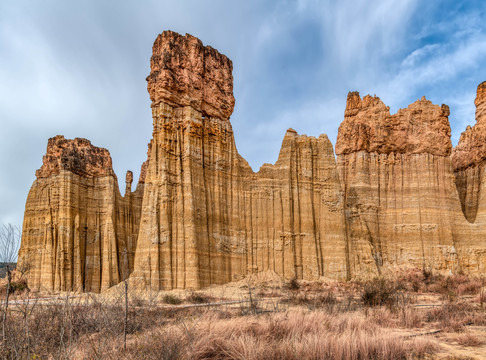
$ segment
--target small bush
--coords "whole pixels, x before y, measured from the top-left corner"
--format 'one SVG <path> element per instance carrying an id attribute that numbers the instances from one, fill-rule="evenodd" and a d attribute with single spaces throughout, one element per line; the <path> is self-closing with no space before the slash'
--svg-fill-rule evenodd
<path id="1" fill-rule="evenodd" d="M 411 269 L 401 274 L 401 276 L 397 279 L 397 283 L 398 283 L 404 288 L 410 291 L 417 292 L 423 291 L 426 283 L 430 279 L 432 275 L 428 272 L 423 270 L 417 269 Z"/>
<path id="2" fill-rule="evenodd" d="M 182 298 L 181 300 L 178 296 L 170 294 L 168 294 L 163 297 L 163 302 L 167 304 L 176 305 L 181 304 L 182 302 Z"/>
<path id="3" fill-rule="evenodd" d="M 454 340 L 458 343 L 458 344 L 463 346 L 470 347 L 476 347 L 481 346 L 485 344 L 485 340 L 478 337 L 472 334 L 468 333 L 457 336 Z"/>
<path id="4" fill-rule="evenodd" d="M 211 297 L 202 293 L 194 292 L 192 292 L 186 299 L 187 301 L 192 303 L 197 304 L 209 303 L 212 299 Z"/>
<path id="5" fill-rule="evenodd" d="M 394 300 L 394 295 L 397 289 L 393 285 L 390 281 L 383 279 L 376 279 L 365 283 L 363 291 L 361 295 L 361 299 L 364 305 L 369 306 L 375 306 L 390 305 Z"/>
<path id="6" fill-rule="evenodd" d="M 440 329 L 456 332 L 462 331 L 465 325 L 486 325 L 486 315 L 483 311 L 478 311 L 473 305 L 463 302 L 461 303 L 454 303 L 452 304 L 448 303 L 438 308 L 432 309 L 426 312 L 425 317 L 425 321 L 430 322 L 437 322 Z"/>
<path id="7" fill-rule="evenodd" d="M 329 310 L 333 309 L 335 304 L 338 302 L 334 294 L 330 292 L 313 294 L 301 293 L 293 293 L 286 297 L 282 298 L 282 303 L 293 305 L 307 306 L 311 308 L 325 308 Z"/>
<path id="8" fill-rule="evenodd" d="M 10 284 L 9 293 L 12 294 L 18 294 L 29 290 L 26 279 L 21 279 L 17 281 L 12 281 Z M 7 284 L 6 284 L 0 288 L 0 294 L 2 297 L 5 296 L 7 289 Z"/>
<path id="9" fill-rule="evenodd" d="M 300 285 L 297 279 L 297 278 L 294 277 L 286 283 L 286 288 L 290 290 L 298 290 L 300 289 Z"/>

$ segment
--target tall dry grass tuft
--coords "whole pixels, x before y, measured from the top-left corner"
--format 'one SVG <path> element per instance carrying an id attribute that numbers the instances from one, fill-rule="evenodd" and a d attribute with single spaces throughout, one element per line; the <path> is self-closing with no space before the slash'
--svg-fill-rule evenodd
<path id="1" fill-rule="evenodd" d="M 469 303 L 461 302 L 451 304 L 447 303 L 440 307 L 428 310 L 425 315 L 425 321 L 430 322 L 435 322 L 440 329 L 452 332 L 459 332 L 463 330 L 465 325 L 478 325 L 482 326 L 486 325 L 486 314 L 484 311 L 480 311 L 473 305 Z"/>
<path id="2" fill-rule="evenodd" d="M 483 277 L 472 277 L 462 274 L 443 275 L 438 273 L 433 273 L 429 271 L 417 269 L 409 269 L 409 270 L 402 272 L 395 282 L 401 287 L 409 291 L 418 292 L 438 293 L 443 295 L 444 299 L 454 300 L 457 296 L 478 294 L 482 287 L 486 285 L 486 279 Z"/>
<path id="3" fill-rule="evenodd" d="M 458 344 L 463 346 L 470 347 L 477 347 L 486 344 L 486 340 L 475 335 L 470 333 L 464 333 L 466 334 L 461 334 L 456 336 L 454 339 Z"/>
<path id="4" fill-rule="evenodd" d="M 427 340 L 407 340 L 400 336 L 391 334 L 365 319 L 359 318 L 352 314 L 344 314 L 337 317 L 322 311 L 307 312 L 293 311 L 283 314 L 274 314 L 267 316 L 251 316 L 226 319 L 215 319 L 209 312 L 195 324 L 183 326 L 172 325 L 164 331 L 154 333 L 137 340 L 136 345 L 128 348 L 130 355 L 151 357 L 148 349 L 166 347 L 170 348 L 163 359 L 170 359 L 175 354 L 182 359 L 297 359 L 341 359 L 345 360 L 364 359 L 408 359 L 411 355 L 420 356 L 434 352 L 437 348 L 434 342 Z M 177 348 L 173 349 L 172 344 L 180 344 Z M 173 339 L 179 339 L 178 343 Z"/>

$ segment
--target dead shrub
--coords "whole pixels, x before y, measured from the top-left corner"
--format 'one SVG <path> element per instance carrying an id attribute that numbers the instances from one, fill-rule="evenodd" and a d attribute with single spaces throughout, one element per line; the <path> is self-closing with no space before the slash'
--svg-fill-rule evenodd
<path id="1" fill-rule="evenodd" d="M 441 294 L 445 300 L 454 301 L 458 296 L 465 295 L 470 295 L 479 294 L 481 287 L 485 285 L 485 279 L 472 277 L 462 274 L 454 274 L 446 276 L 441 274 L 415 268 L 403 272 L 397 279 L 397 281 L 401 286 L 409 291 L 418 292 L 428 292 Z"/>
<path id="2" fill-rule="evenodd" d="M 20 294 L 24 292 L 29 290 L 27 282 L 24 278 L 20 278 L 19 280 L 13 281 L 10 283 L 9 294 Z M 6 284 L 0 287 L 0 295 L 1 297 L 5 297 L 7 289 L 7 284 Z"/>
<path id="3" fill-rule="evenodd" d="M 164 303 L 172 305 L 177 305 L 182 303 L 183 301 L 178 296 L 170 294 L 166 294 L 162 299 Z"/>
<path id="4" fill-rule="evenodd" d="M 430 322 L 437 322 L 439 328 L 447 331 L 456 332 L 462 331 L 465 325 L 486 325 L 486 313 L 483 311 L 479 311 L 472 305 L 468 303 L 462 302 L 460 303 L 451 303 L 453 304 L 446 303 L 440 307 L 429 310 L 425 314 L 425 321 Z"/>
<path id="5" fill-rule="evenodd" d="M 332 292 L 310 293 L 293 292 L 281 299 L 281 303 L 296 306 L 305 306 L 310 309 L 323 309 L 329 312 L 331 312 L 335 309 L 341 308 L 341 304 L 336 297 Z"/>
<path id="6" fill-rule="evenodd" d="M 454 339 L 458 344 L 463 346 L 470 347 L 476 347 L 484 345 L 486 342 L 484 339 L 480 338 L 473 334 L 469 333 L 465 333 L 457 336 Z"/>
<path id="7" fill-rule="evenodd" d="M 391 309 L 397 306 L 402 305 L 408 302 L 408 298 L 402 288 L 400 283 L 394 282 L 390 280 L 381 278 L 375 279 L 365 283 L 361 295 L 361 300 L 364 305 L 369 307 L 378 306 L 387 306 Z"/>
<path id="8" fill-rule="evenodd" d="M 403 306 L 400 312 L 400 325 L 401 325 L 408 328 L 419 328 L 421 327 L 423 322 L 423 318 L 419 311 L 417 311 L 417 309 L 412 306 Z"/>
<path id="9" fill-rule="evenodd" d="M 431 276 L 431 273 L 415 268 L 413 269 L 410 269 L 404 272 L 398 277 L 397 281 L 400 285 L 400 286 L 409 291 L 418 292 L 423 291 L 428 280 Z"/>
<path id="10" fill-rule="evenodd" d="M 429 284 L 428 289 L 429 292 L 435 292 L 441 294 L 444 300 L 453 301 L 459 296 L 464 295 L 471 295 L 478 294 L 485 283 L 484 279 L 470 277 L 462 274 L 453 274 L 455 275 L 443 276 L 438 275 L 434 277 L 434 281 Z"/>
<path id="11" fill-rule="evenodd" d="M 297 279 L 297 278 L 294 277 L 285 284 L 285 288 L 289 290 L 298 290 L 300 289 L 300 285 Z"/>
<path id="12" fill-rule="evenodd" d="M 211 302 L 213 299 L 213 298 L 205 294 L 198 292 L 191 292 L 186 298 L 187 301 L 196 304 L 202 304 Z"/>

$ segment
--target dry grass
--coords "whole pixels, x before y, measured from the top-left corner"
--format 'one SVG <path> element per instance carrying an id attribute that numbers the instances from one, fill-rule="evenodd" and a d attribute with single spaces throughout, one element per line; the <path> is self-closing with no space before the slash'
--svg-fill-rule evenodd
<path id="1" fill-rule="evenodd" d="M 477 347 L 486 344 L 486 340 L 475 335 L 470 333 L 465 333 L 467 334 L 461 334 L 454 338 L 454 339 L 459 345 L 469 347 Z"/>
<path id="2" fill-rule="evenodd" d="M 328 283 L 292 281 L 279 287 L 262 285 L 244 288 L 254 301 L 215 307 L 189 305 L 223 300 L 203 292 L 154 294 L 149 300 L 137 301 L 137 293 L 132 293 L 127 324 L 127 348 L 123 351 L 124 314 L 123 299 L 115 296 L 108 301 L 102 296 L 89 296 L 81 300 L 65 298 L 46 306 L 32 301 L 28 291 L 12 293 L 12 301 L 25 300 L 13 304 L 8 316 L 6 341 L 0 341 L 0 358 L 11 359 L 37 358 L 68 359 L 319 359 L 403 359 L 430 357 L 439 350 L 438 341 L 451 341 L 456 346 L 481 348 L 484 344 L 480 332 L 471 333 L 469 326 L 486 327 L 486 310 L 484 304 L 483 279 L 472 279 L 462 276 L 444 277 L 417 271 L 410 271 L 393 280 L 376 279 L 365 282 Z M 415 303 L 416 297 L 436 299 L 433 304 L 421 307 Z M 438 332 L 448 335 L 438 339 L 421 335 Z M 265 307 L 263 298 L 269 294 L 273 306 Z M 184 307 L 167 307 L 184 302 Z"/>
<path id="3" fill-rule="evenodd" d="M 486 286 L 486 278 L 476 278 L 460 274 L 456 274 L 447 276 L 417 269 L 413 269 L 404 272 L 395 280 L 399 287 L 409 291 L 427 293 L 434 293 L 441 294 L 446 299 L 452 300 L 457 296 L 478 294 L 482 287 Z"/>
<path id="4" fill-rule="evenodd" d="M 147 337 L 139 338 L 128 349 L 129 357 L 151 358 L 156 347 L 155 354 L 167 353 L 166 359 L 286 359 L 407 359 L 413 356 L 420 356 L 436 351 L 436 344 L 429 340 L 407 340 L 397 335 L 393 335 L 381 328 L 363 319 L 357 318 L 351 314 L 336 317 L 321 311 L 307 312 L 297 311 L 267 316 L 254 316 L 223 319 L 207 314 L 195 324 L 185 325 L 174 325 L 162 330 L 156 330 Z"/>
<path id="5" fill-rule="evenodd" d="M 460 302 L 451 304 L 447 303 L 441 306 L 427 311 L 424 317 L 426 322 L 433 322 L 440 329 L 451 332 L 458 332 L 463 331 L 464 327 L 468 325 L 478 325 L 482 326 L 486 325 L 486 312 L 479 309 L 476 305 L 465 302 Z"/>

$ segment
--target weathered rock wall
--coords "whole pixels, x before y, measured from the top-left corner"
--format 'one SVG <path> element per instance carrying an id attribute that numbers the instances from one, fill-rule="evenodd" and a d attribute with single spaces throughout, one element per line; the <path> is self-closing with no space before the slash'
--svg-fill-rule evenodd
<path id="1" fill-rule="evenodd" d="M 258 173 L 253 176 L 251 186 L 251 221 L 248 227 L 251 231 L 250 241 L 256 242 L 258 249 L 262 249 L 261 256 L 257 253 L 250 269 L 257 271 L 271 269 L 285 278 L 293 278 L 315 280 L 324 277 L 345 279 L 348 273 L 347 249 L 344 234 L 343 200 L 338 177 L 332 144 L 324 134 L 317 138 L 297 134 L 294 130 L 289 129 L 284 138 L 278 159 L 274 165 L 264 164 Z"/>
<path id="2" fill-rule="evenodd" d="M 479 195 L 484 174 L 480 166 L 471 166 L 470 161 L 476 157 L 477 147 L 469 143 L 464 146 L 464 136 L 451 157 L 450 129 L 448 119 L 449 109 L 446 105 L 438 106 L 423 98 L 391 116 L 387 107 L 377 97 L 365 96 L 362 100 L 358 93 L 350 93 L 345 112 L 345 118 L 340 127 L 336 147 L 338 168 L 344 192 L 345 209 L 351 273 L 351 277 L 382 273 L 392 267 L 412 266 L 434 271 L 480 273 L 485 270 L 486 264 L 485 252 L 486 212 L 472 225 L 465 220 L 473 222 L 470 209 L 474 208 L 474 218 L 479 204 L 486 210 L 486 199 L 481 200 Z M 475 199 L 477 203 L 464 205 L 464 199 Z M 461 161 L 469 166 L 466 170 L 458 166 Z M 466 153 L 472 150 L 472 157 Z"/>
<path id="3" fill-rule="evenodd" d="M 455 218 L 461 217 L 460 208 L 449 156 L 452 148 L 448 118 L 449 110 L 447 106 L 436 106 L 424 98 L 391 116 L 387 107 L 377 97 L 365 96 L 362 100 L 358 93 L 349 93 L 344 120 L 340 126 L 336 146 L 338 168 L 344 192 L 348 240 L 350 244 L 350 253 L 352 276 L 369 273 L 379 274 L 391 266 L 414 266 L 426 269 L 457 271 L 459 266 L 456 251 Z"/>
<path id="4" fill-rule="evenodd" d="M 31 267 L 28 276 L 30 287 L 52 290 L 102 291 L 129 276 L 152 289 L 197 288 L 239 280 L 252 273 L 270 270 L 285 278 L 315 280 L 321 278 L 345 279 L 372 276 L 405 267 L 418 267 L 428 270 L 477 274 L 486 272 L 486 192 L 485 188 L 486 127 L 486 82 L 478 87 L 476 125 L 468 128 L 454 151 L 450 140 L 449 109 L 446 105 L 438 106 L 423 98 L 392 115 L 379 98 L 350 93 L 336 144 L 337 161 L 328 136 L 308 137 L 289 129 L 285 135 L 277 162 L 273 165 L 264 164 L 256 174 L 238 153 L 229 119 L 234 107 L 232 61 L 193 36 L 166 31 L 154 43 L 147 86 L 152 103 L 153 133 L 136 191 L 131 191 L 133 173 L 127 172 L 125 197 L 121 197 L 108 150 L 94 147 L 85 139 L 67 140 L 60 136 L 50 139 L 44 161 L 27 199 L 19 262 Z"/>
<path id="5" fill-rule="evenodd" d="M 165 32 L 155 41 L 151 75 L 147 78 L 154 121 L 153 139 L 150 146 L 140 231 L 133 277 L 144 279 L 149 287 L 160 289 L 199 287 L 241 279 L 249 273 L 271 270 L 286 277 L 316 279 L 324 275 L 344 278 L 346 274 L 342 205 L 332 146 L 325 135 L 318 139 L 299 136 L 292 130 L 285 137 L 278 162 L 274 165 L 264 165 L 256 175 L 237 151 L 229 118 L 234 104 L 232 93 L 231 61 L 211 48 L 201 46 L 200 41 L 188 35 L 184 37 L 172 32 Z M 176 56 L 176 60 L 171 60 L 172 43 L 179 49 L 190 49 L 187 57 Z M 176 92 L 178 96 L 166 95 L 167 91 Z M 200 63 L 207 64 L 201 67 L 193 66 Z M 159 59 L 167 59 L 162 66 Z"/>
<path id="6" fill-rule="evenodd" d="M 132 193 L 130 189 L 133 176 L 130 171 L 127 175 L 127 192 L 124 198 L 119 193 L 117 180 L 113 172 L 109 152 L 105 149 L 95 147 L 85 139 L 68 140 L 61 136 L 49 139 L 42 166 L 36 173 L 36 179 L 32 186 L 27 199 L 22 234 L 22 243 L 19 253 L 19 266 L 30 269 L 27 273 L 29 286 L 34 289 L 71 291 L 69 290 L 98 292 L 116 284 L 129 275 L 133 269 L 133 262 L 139 223 L 143 185 Z"/>
<path id="7" fill-rule="evenodd" d="M 461 243 L 464 245 L 459 249 L 463 253 L 462 260 L 463 271 L 471 273 L 484 273 L 486 269 L 486 175 L 485 167 L 486 153 L 486 81 L 478 86 L 475 102 L 476 108 L 476 124 L 472 127 L 468 126 L 466 130 L 462 133 L 458 144 L 453 150 L 451 158 L 456 180 L 456 184 L 464 216 L 468 220 L 467 224 L 460 224 Z"/>

